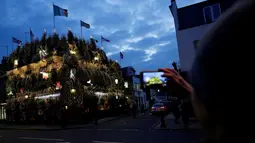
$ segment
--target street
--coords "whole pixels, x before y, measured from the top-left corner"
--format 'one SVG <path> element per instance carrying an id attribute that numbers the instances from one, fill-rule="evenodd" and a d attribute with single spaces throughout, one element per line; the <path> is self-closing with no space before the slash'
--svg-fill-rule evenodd
<path id="1" fill-rule="evenodd" d="M 85 128 L 81 129 L 64 130 L 56 131 L 43 131 L 21 130 L 0 130 L 0 142 L 3 143 L 65 143 L 142 143 L 140 142 L 149 143 L 164 143 L 168 142 L 175 143 L 195 143 L 199 142 L 201 136 L 200 131 L 192 131 L 188 132 L 182 131 L 177 131 L 155 130 L 151 128 L 158 122 L 158 119 L 159 118 L 147 115 L 145 116 L 141 116 L 135 119 L 128 117 L 123 118 L 100 124 L 96 126 L 89 126 Z"/>

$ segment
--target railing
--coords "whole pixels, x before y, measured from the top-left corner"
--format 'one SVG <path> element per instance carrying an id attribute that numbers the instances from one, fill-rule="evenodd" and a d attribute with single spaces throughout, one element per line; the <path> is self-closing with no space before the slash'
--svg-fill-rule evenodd
<path id="1" fill-rule="evenodd" d="M 5 107 L 6 103 L 0 103 L 0 120 L 6 120 L 6 112 Z"/>

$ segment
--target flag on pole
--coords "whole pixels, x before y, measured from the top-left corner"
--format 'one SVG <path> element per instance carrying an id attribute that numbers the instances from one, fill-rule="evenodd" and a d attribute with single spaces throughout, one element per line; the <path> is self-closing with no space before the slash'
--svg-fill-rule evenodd
<path id="1" fill-rule="evenodd" d="M 12 42 L 17 44 L 21 44 L 22 42 L 23 41 L 19 40 L 14 37 L 12 37 Z"/>
<path id="2" fill-rule="evenodd" d="M 30 41 L 31 43 L 34 39 L 34 35 L 30 27 Z"/>
<path id="3" fill-rule="evenodd" d="M 109 42 L 111 41 L 101 36 L 101 41 Z"/>
<path id="4" fill-rule="evenodd" d="M 64 9 L 60 7 L 53 4 L 53 8 L 54 16 L 63 16 L 68 17 L 68 10 L 66 9 Z"/>
<path id="5" fill-rule="evenodd" d="M 121 51 L 120 53 L 120 59 L 123 59 L 124 57 L 123 53 Z"/>
<path id="6" fill-rule="evenodd" d="M 90 29 L 88 28 L 90 28 L 90 24 L 84 22 L 80 20 L 80 26 L 83 27 Z"/>

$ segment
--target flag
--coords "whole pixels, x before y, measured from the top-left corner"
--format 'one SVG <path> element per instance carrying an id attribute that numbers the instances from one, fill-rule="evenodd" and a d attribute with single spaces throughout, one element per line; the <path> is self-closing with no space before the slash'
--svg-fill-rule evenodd
<path id="1" fill-rule="evenodd" d="M 88 28 L 89 30 L 90 26 L 89 24 L 84 22 L 80 20 L 80 26 L 83 27 Z"/>
<path id="2" fill-rule="evenodd" d="M 12 42 L 17 44 L 21 44 L 22 42 L 23 41 L 19 40 L 14 37 L 12 37 Z"/>
<path id="3" fill-rule="evenodd" d="M 101 41 L 104 41 L 109 42 L 111 41 L 101 36 Z"/>
<path id="4" fill-rule="evenodd" d="M 123 53 L 121 51 L 120 53 L 120 59 L 123 59 L 124 57 Z"/>
<path id="5" fill-rule="evenodd" d="M 34 39 L 34 35 L 30 27 L 30 41 L 31 43 Z"/>
<path id="6" fill-rule="evenodd" d="M 60 7 L 53 4 L 53 8 L 54 16 L 63 16 L 68 17 L 68 10 L 66 9 L 64 9 Z"/>

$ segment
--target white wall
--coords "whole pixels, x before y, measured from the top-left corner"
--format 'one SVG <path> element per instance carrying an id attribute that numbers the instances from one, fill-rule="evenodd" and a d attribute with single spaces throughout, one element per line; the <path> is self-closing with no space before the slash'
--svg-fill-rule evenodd
<path id="1" fill-rule="evenodd" d="M 177 40 L 178 44 L 179 58 L 180 62 L 181 70 L 185 71 L 189 71 L 191 67 L 196 54 L 196 53 L 193 41 L 194 42 L 196 40 L 200 40 L 210 28 L 211 26 L 211 24 L 208 24 L 204 25 L 187 29 L 179 31 L 176 31 Z"/>

